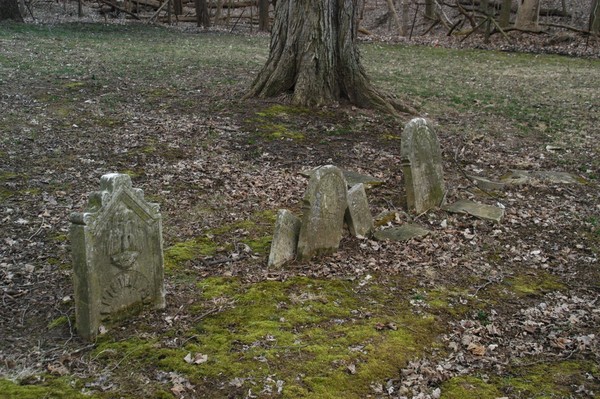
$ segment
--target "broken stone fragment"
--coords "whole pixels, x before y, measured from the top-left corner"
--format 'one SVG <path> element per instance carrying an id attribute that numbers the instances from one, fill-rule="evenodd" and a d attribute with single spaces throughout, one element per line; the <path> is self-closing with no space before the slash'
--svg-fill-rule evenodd
<path id="1" fill-rule="evenodd" d="M 291 212 L 285 209 L 280 209 L 277 216 L 271 248 L 268 260 L 268 267 L 278 267 L 292 260 L 296 257 L 296 251 L 301 224 L 300 219 Z"/>
<path id="2" fill-rule="evenodd" d="M 418 225 L 412 224 L 404 224 L 404 225 L 383 230 L 379 230 L 374 233 L 374 239 L 381 241 L 387 240 L 392 241 L 408 241 L 412 239 L 426 236 L 430 234 L 430 230 L 424 228 Z"/>
<path id="3" fill-rule="evenodd" d="M 477 217 L 484 220 L 488 220 L 500 223 L 504 215 L 504 209 L 499 207 L 482 204 L 468 200 L 460 200 L 452 204 L 443 207 L 443 209 L 449 212 L 467 214 Z"/>
<path id="4" fill-rule="evenodd" d="M 347 193 L 348 203 L 348 208 L 346 212 L 345 219 L 351 234 L 357 237 L 367 237 L 371 232 L 373 228 L 373 219 L 369 209 L 369 205 L 364 186 L 364 184 L 360 183 L 352 187 Z"/>

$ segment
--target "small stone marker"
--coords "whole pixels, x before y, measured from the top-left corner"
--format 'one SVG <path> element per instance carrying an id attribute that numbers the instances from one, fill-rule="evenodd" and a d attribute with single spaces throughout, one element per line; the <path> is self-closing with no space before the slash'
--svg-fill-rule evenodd
<path id="1" fill-rule="evenodd" d="M 278 267 L 289 261 L 293 260 L 296 256 L 296 251 L 301 224 L 300 219 L 291 212 L 285 209 L 279 209 L 274 231 L 273 239 L 268 261 L 268 267 Z"/>
<path id="2" fill-rule="evenodd" d="M 305 260 L 317 255 L 335 252 L 339 246 L 343 231 L 344 216 L 347 206 L 347 183 L 340 169 L 332 165 L 326 165 L 312 171 L 304 199 L 303 213 L 297 249 L 297 255 L 300 259 Z"/>
<path id="3" fill-rule="evenodd" d="M 373 218 L 370 212 L 368 201 L 363 183 L 358 183 L 347 192 L 348 206 L 345 217 L 351 234 L 357 237 L 365 237 L 370 234 L 373 228 Z"/>
<path id="4" fill-rule="evenodd" d="M 70 235 L 74 265 L 74 280 L 77 333 L 85 339 L 92 340 L 97 336 L 101 322 L 113 322 L 139 310 L 143 305 L 150 305 L 156 308 L 165 308 L 165 296 L 163 274 L 162 223 L 158 205 L 146 202 L 142 190 L 133 188 L 129 175 L 113 173 L 101 177 L 100 191 L 91 193 L 87 210 L 82 213 L 73 213 L 70 218 L 71 222 Z"/>
<path id="5" fill-rule="evenodd" d="M 494 206 L 477 203 L 469 200 L 460 200 L 452 204 L 445 206 L 444 210 L 454 213 L 466 213 L 481 219 L 493 221 L 497 223 L 500 223 L 504 215 L 504 209 Z"/>
<path id="6" fill-rule="evenodd" d="M 441 205 L 445 193 L 440 145 L 437 136 L 428 122 L 422 118 L 416 118 L 407 123 L 401 137 L 401 158 L 407 196 L 408 209 L 418 214 Z"/>
<path id="7" fill-rule="evenodd" d="M 387 240 L 392 241 L 408 241 L 414 238 L 419 238 L 428 235 L 430 231 L 420 226 L 413 224 L 405 224 L 398 227 L 393 227 L 388 229 L 376 231 L 374 234 L 374 239 L 381 241 Z"/>
<path id="8" fill-rule="evenodd" d="M 545 171 L 512 170 L 501 178 L 502 181 L 509 184 L 528 184 L 536 180 L 549 183 L 558 184 L 582 184 L 586 183 L 585 179 L 579 176 L 567 172 Z"/>

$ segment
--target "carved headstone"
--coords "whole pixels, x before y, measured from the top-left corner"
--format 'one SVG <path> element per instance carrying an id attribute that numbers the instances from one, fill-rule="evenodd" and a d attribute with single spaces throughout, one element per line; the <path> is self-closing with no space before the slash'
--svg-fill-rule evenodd
<path id="1" fill-rule="evenodd" d="M 268 267 L 278 267 L 289 261 L 293 260 L 296 256 L 296 251 L 301 222 L 299 218 L 289 211 L 281 208 L 278 213 L 277 220 L 275 225 L 273 239 L 269 256 L 268 263 Z"/>
<path id="2" fill-rule="evenodd" d="M 373 228 L 373 218 L 370 212 L 368 201 L 365 190 L 364 185 L 360 183 L 352 187 L 347 193 L 348 201 L 348 208 L 346 212 L 346 223 L 347 223 L 351 234 L 358 237 L 365 237 L 369 235 Z"/>
<path id="3" fill-rule="evenodd" d="M 401 138 L 401 158 L 407 196 L 408 209 L 420 214 L 427 210 L 441 205 L 444 197 L 444 185 L 442 164 L 440 144 L 436 135 L 429 123 L 424 118 L 417 118 L 412 120 L 406 125 Z"/>
<path id="4" fill-rule="evenodd" d="M 101 176 L 100 190 L 91 194 L 88 207 L 84 213 L 72 213 L 70 235 L 74 265 L 74 281 L 77 331 L 85 339 L 94 340 L 102 323 L 113 322 L 148 305 L 157 308 L 163 308 L 165 304 L 161 216 L 158 209 L 158 205 L 146 202 L 142 190 L 133 188 L 129 175 L 115 173 Z"/>
<path id="5" fill-rule="evenodd" d="M 347 206 L 347 184 L 341 170 L 330 164 L 316 169 L 311 175 L 304 198 L 303 214 L 297 250 L 297 254 L 300 259 L 305 260 L 317 255 L 335 252 L 339 246 L 343 231 L 344 216 Z"/>

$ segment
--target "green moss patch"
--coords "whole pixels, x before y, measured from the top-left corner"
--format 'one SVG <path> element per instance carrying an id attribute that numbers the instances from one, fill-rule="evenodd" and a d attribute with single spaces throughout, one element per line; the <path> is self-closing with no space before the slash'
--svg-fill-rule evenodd
<path id="1" fill-rule="evenodd" d="M 580 387 L 584 387 L 589 391 L 593 391 L 597 392 L 600 388 L 600 369 L 598 365 L 591 362 L 583 361 L 564 361 L 550 364 L 544 363 L 514 371 L 512 375 L 497 382 L 502 386 L 504 391 L 515 397 L 546 398 L 571 397 L 574 386 Z"/>
<path id="2" fill-rule="evenodd" d="M 571 397 L 574 387 L 581 387 L 588 391 L 597 392 L 600 387 L 599 379 L 600 375 L 600 368 L 592 362 L 584 361 L 565 361 L 554 363 L 543 363 L 536 365 L 522 368 L 514 367 L 507 376 L 493 376 L 485 380 L 474 376 L 460 376 L 450 379 L 441 385 L 441 399 L 448 399 L 471 398 L 492 399 L 503 397 L 548 399 L 555 398 Z"/>
<path id="3" fill-rule="evenodd" d="M 247 219 L 226 224 L 222 226 L 208 230 L 205 235 L 181 242 L 175 244 L 169 247 L 164 251 L 166 271 L 183 270 L 187 262 L 203 256 L 212 256 L 220 249 L 233 249 L 232 239 L 232 235 L 244 237 L 239 241 L 247 245 L 255 253 L 265 255 L 269 253 L 272 236 L 272 231 L 276 218 L 276 213 L 271 210 L 263 210 L 255 213 Z"/>
<path id="4" fill-rule="evenodd" d="M 511 290 L 519 296 L 532 296 L 541 295 L 548 292 L 562 290 L 566 288 L 559 280 L 557 277 L 547 272 L 537 271 L 532 273 L 517 275 L 507 280 L 506 282 L 509 286 Z"/>
<path id="5" fill-rule="evenodd" d="M 182 270 L 186 263 L 200 256 L 209 256 L 214 254 L 217 249 L 217 245 L 213 239 L 208 236 L 204 236 L 177 243 L 165 250 L 164 255 L 165 267 L 166 271 Z"/>
<path id="6" fill-rule="evenodd" d="M 255 284 L 244 284 L 237 278 L 207 278 L 198 284 L 198 302 L 191 310 L 192 328 L 186 331 L 168 331 L 162 336 L 147 339 L 133 338 L 113 343 L 106 337 L 92 355 L 111 369 L 127 362 L 127 373 L 146 373 L 150 370 L 178 373 L 186 378 L 202 392 L 216 386 L 225 386 L 229 389 L 212 391 L 211 398 L 227 397 L 232 391 L 231 382 L 235 381 L 244 392 L 259 392 L 269 380 L 280 381 L 282 398 L 315 397 L 334 398 L 347 396 L 359 398 L 369 394 L 371 383 L 380 383 L 395 376 L 399 369 L 426 347 L 435 346 L 435 338 L 440 331 L 432 316 L 417 316 L 405 307 L 404 300 L 375 286 L 359 286 L 355 283 L 341 280 L 320 280 L 298 277 L 282 282 L 266 281 Z M 188 356 L 206 355 L 206 360 L 196 364 Z M 179 345 L 172 346 L 173 332 L 178 338 Z"/>
<path id="7" fill-rule="evenodd" d="M 39 375 L 37 376 L 32 376 L 20 382 L 16 382 L 4 379 L 0 379 L 0 399 L 28 399 L 51 398 L 62 399 L 97 398 L 100 397 L 82 393 L 82 382 L 70 378 L 62 377 L 58 378 L 46 375 Z"/>
<path id="8" fill-rule="evenodd" d="M 459 377 L 454 377 L 443 384 L 441 388 L 442 393 L 441 396 L 442 399 L 463 399 L 467 398 L 488 399 L 495 399 L 504 396 L 498 388 L 492 384 L 485 382 L 479 378 L 471 376 L 461 376 Z"/>

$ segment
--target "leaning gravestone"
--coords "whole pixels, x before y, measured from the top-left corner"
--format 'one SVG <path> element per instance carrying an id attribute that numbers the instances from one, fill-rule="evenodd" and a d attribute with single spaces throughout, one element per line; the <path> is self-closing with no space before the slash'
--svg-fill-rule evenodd
<path id="1" fill-rule="evenodd" d="M 347 206 L 347 183 L 340 169 L 332 165 L 327 165 L 316 169 L 312 172 L 304 198 L 303 214 L 297 249 L 297 257 L 305 261 L 315 255 L 331 253 L 336 251 L 342 238 L 344 217 Z"/>
<path id="2" fill-rule="evenodd" d="M 296 251 L 298 242 L 298 238 L 301 224 L 300 219 L 291 212 L 285 209 L 280 209 L 276 221 L 268 262 L 268 267 L 278 267 L 289 261 L 293 260 L 296 256 Z"/>
<path id="3" fill-rule="evenodd" d="M 420 213 L 441 205 L 444 197 L 444 185 L 440 145 L 437 136 L 427 121 L 421 117 L 412 120 L 406 125 L 401 138 L 401 159 L 404 176 L 408 209 Z"/>
<path id="4" fill-rule="evenodd" d="M 346 212 L 346 220 L 351 234 L 358 237 L 367 237 L 373 229 L 374 222 L 370 211 L 368 201 L 363 183 L 359 183 L 352 187 L 347 194 L 348 204 L 348 208 Z"/>
<path id="5" fill-rule="evenodd" d="M 165 305 L 165 296 L 163 276 L 162 225 L 158 205 L 146 202 L 142 190 L 133 188 L 129 175 L 115 173 L 102 176 L 100 190 L 91 194 L 88 207 L 84 213 L 72 213 L 70 235 L 74 265 L 74 281 L 77 331 L 84 339 L 93 340 L 97 335 L 101 323 L 112 322 L 141 309 L 145 304 L 162 309 Z"/>

